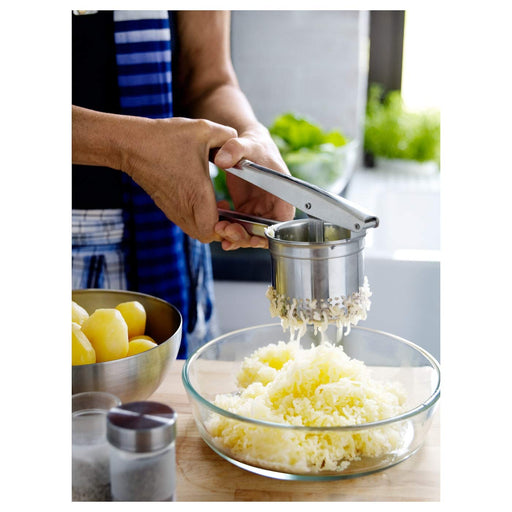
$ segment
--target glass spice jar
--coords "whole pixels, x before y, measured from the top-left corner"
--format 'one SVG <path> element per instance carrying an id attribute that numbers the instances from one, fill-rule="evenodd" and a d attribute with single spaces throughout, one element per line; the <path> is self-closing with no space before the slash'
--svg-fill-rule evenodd
<path id="1" fill-rule="evenodd" d="M 106 392 L 93 391 L 74 394 L 72 398 L 72 501 L 110 501 L 110 480 L 108 446 L 106 435 L 106 419 L 108 411 L 112 408 L 120 405 L 121 401 L 118 397 Z"/>
<path id="2" fill-rule="evenodd" d="M 176 422 L 177 414 L 171 407 L 157 402 L 140 401 L 125 404 L 110 411 L 107 417 L 107 438 L 110 445 L 110 475 L 112 499 L 116 501 L 175 501 L 176 474 L 175 457 Z"/>

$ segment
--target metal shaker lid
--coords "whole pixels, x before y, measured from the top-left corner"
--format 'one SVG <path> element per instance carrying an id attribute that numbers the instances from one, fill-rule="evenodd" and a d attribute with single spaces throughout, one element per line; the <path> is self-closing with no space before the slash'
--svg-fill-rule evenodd
<path id="1" fill-rule="evenodd" d="M 157 451 L 164 448 L 174 441 L 176 437 L 176 425 L 177 413 L 170 407 L 161 403 L 149 401 L 140 401 L 123 404 L 111 409 L 107 416 L 107 438 L 110 444 L 122 450 L 138 453 Z"/>

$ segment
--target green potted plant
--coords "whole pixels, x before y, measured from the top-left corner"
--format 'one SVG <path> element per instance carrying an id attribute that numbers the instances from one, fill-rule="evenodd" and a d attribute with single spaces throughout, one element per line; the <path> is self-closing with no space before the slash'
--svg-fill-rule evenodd
<path id="1" fill-rule="evenodd" d="M 399 170 L 413 169 L 415 171 L 430 172 L 439 170 L 440 162 L 440 115 L 438 110 L 411 111 L 406 108 L 399 91 L 391 91 L 384 95 L 382 86 L 373 83 L 369 89 L 366 112 L 365 127 L 364 149 L 366 154 L 372 156 L 377 168 L 393 168 Z"/>

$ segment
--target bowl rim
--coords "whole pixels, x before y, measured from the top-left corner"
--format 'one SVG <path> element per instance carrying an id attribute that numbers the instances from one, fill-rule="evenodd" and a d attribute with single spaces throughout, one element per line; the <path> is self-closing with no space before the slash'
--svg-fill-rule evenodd
<path id="1" fill-rule="evenodd" d="M 183 318 L 177 307 L 164 299 L 149 294 L 129 290 L 115 289 L 91 288 L 80 288 L 76 289 L 72 289 L 72 297 L 75 292 L 88 294 L 91 293 L 106 292 L 113 295 L 120 294 L 127 294 L 147 298 L 164 304 L 172 309 L 177 313 L 179 320 L 179 325 L 170 337 L 150 349 L 137 354 L 107 361 L 98 362 L 79 365 L 72 365 L 72 369 L 79 368 L 106 366 L 139 357 L 139 356 L 143 357 L 150 352 L 156 350 L 160 347 L 174 341 L 176 336 L 179 335 L 180 341 L 181 344 L 181 331 L 183 327 Z"/>
<path id="2" fill-rule="evenodd" d="M 311 432 L 356 431 L 379 427 L 406 420 L 430 409 L 436 404 L 440 397 L 441 372 L 439 363 L 429 352 L 416 344 L 402 337 L 378 330 L 359 326 L 352 326 L 350 330 L 358 330 L 370 332 L 389 337 L 401 342 L 416 350 L 428 360 L 434 370 L 437 377 L 436 387 L 429 397 L 421 404 L 397 416 L 376 421 L 354 425 L 332 426 L 312 426 L 283 424 L 241 416 L 221 408 L 205 399 L 195 390 L 190 381 L 189 376 L 190 366 L 199 355 L 210 346 L 227 337 L 250 330 L 281 326 L 280 322 L 256 325 L 229 332 L 217 337 L 196 349 L 185 361 L 182 371 L 182 381 L 186 391 L 190 394 L 200 403 L 215 413 L 237 421 L 254 424 L 259 426 Z"/>

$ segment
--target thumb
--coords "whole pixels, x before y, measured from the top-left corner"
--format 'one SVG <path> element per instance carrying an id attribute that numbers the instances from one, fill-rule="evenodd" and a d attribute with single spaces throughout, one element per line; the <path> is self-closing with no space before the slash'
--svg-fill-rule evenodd
<path id="1" fill-rule="evenodd" d="M 222 148 L 217 151 L 214 160 L 214 164 L 223 169 L 233 167 L 238 162 L 234 160 L 233 154 L 226 149 Z"/>

